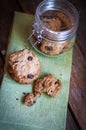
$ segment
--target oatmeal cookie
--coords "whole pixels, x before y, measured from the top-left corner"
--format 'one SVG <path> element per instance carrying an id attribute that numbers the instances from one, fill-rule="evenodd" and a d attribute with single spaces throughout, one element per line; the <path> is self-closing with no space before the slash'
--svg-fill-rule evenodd
<path id="1" fill-rule="evenodd" d="M 41 51 L 47 54 L 51 55 L 55 55 L 60 53 L 63 52 L 64 48 L 66 48 L 68 46 L 69 42 L 59 43 L 58 45 L 57 43 L 46 40 L 42 40 L 40 47 L 39 47 Z"/>
<path id="2" fill-rule="evenodd" d="M 35 82 L 34 89 L 33 87 L 34 92 L 36 92 L 40 94 L 43 92 L 46 93 L 52 97 L 56 97 L 61 89 L 62 86 L 61 81 L 54 77 L 52 74 L 49 74 L 39 79 Z"/>
<path id="3" fill-rule="evenodd" d="M 59 18 L 57 17 L 55 18 L 50 16 L 45 17 L 47 16 L 41 18 L 41 19 L 44 25 L 49 29 L 53 31 L 59 31 L 61 26 L 61 22 Z"/>
<path id="4" fill-rule="evenodd" d="M 25 95 L 24 100 L 24 104 L 28 106 L 31 106 L 35 104 L 38 97 L 39 98 L 41 94 L 42 93 L 47 93 L 45 94 L 49 95 L 54 98 L 55 97 L 57 96 L 60 91 L 62 87 L 62 84 L 60 80 L 56 78 L 51 74 L 47 74 L 49 75 L 46 75 L 36 80 L 34 85 L 33 88 L 33 93 L 29 93 Z"/>
<path id="5" fill-rule="evenodd" d="M 62 31 L 70 29 L 73 25 L 72 26 L 72 22 L 70 18 L 70 17 L 65 14 L 63 13 L 65 12 L 58 11 L 52 10 L 54 11 L 47 11 L 43 13 L 40 17 L 40 18 L 45 26 L 49 29 L 53 31 Z"/>
<path id="6" fill-rule="evenodd" d="M 59 12 L 58 10 L 57 15 L 58 19 L 59 18 L 61 22 L 61 24 L 60 28 L 61 26 L 60 30 L 63 31 L 61 30 L 66 30 L 71 28 L 73 26 L 69 17 L 62 12 Z"/>
<path id="7" fill-rule="evenodd" d="M 35 104 L 36 103 L 36 99 L 34 95 L 35 94 L 29 93 L 24 97 L 24 104 L 28 106 L 31 106 Z"/>
<path id="8" fill-rule="evenodd" d="M 13 53 L 9 55 L 8 63 L 9 65 L 9 72 L 16 81 L 22 84 L 30 84 L 39 76 L 40 70 L 40 64 L 39 60 L 36 55 L 31 52 L 27 49 L 23 49 L 25 50 L 21 50 Z"/>

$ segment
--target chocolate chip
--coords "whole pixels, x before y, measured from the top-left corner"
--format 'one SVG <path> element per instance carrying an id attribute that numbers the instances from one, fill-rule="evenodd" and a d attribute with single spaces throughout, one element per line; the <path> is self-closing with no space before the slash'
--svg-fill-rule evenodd
<path id="1" fill-rule="evenodd" d="M 44 16 L 40 16 L 43 18 L 46 18 L 45 14 Z"/>
<path id="2" fill-rule="evenodd" d="M 33 105 L 33 102 L 32 101 L 28 101 L 28 104 Z"/>
<path id="3" fill-rule="evenodd" d="M 29 61 L 32 61 L 33 59 L 32 55 L 31 57 L 30 55 L 28 58 Z"/>
<path id="4" fill-rule="evenodd" d="M 45 49 L 48 50 L 53 50 L 53 47 L 51 46 L 45 46 Z"/>
<path id="5" fill-rule="evenodd" d="M 27 102 L 29 106 L 31 106 L 37 102 L 34 100 L 32 101 L 30 100 Z"/>
<path id="6" fill-rule="evenodd" d="M 50 15 L 45 15 L 41 17 L 44 17 L 42 18 L 51 19 L 55 17 Z"/>
<path id="7" fill-rule="evenodd" d="M 29 74 L 28 73 L 27 78 L 28 78 L 32 79 L 34 76 L 35 75 Z"/>

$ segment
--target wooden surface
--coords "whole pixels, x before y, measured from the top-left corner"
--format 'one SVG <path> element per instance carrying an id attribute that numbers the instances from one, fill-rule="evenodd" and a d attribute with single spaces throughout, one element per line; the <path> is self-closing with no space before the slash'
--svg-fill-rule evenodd
<path id="1" fill-rule="evenodd" d="M 73 60 L 72 69 L 71 80 L 70 89 L 69 100 L 67 116 L 67 121 L 66 130 L 85 130 L 86 128 L 86 81 L 85 83 L 86 77 L 86 45 L 85 41 L 86 33 L 86 25 L 85 27 L 86 19 L 85 17 L 86 13 L 85 1 L 83 0 L 68 0 L 70 1 L 75 5 L 79 12 L 80 18 L 79 22 L 79 26 L 77 34 L 77 38 L 76 43 L 74 47 Z M 8 42 L 8 38 L 12 22 L 13 22 L 14 11 L 18 11 L 25 12 L 34 13 L 39 2 L 43 0 L 34 0 L 30 1 L 24 0 L 3 0 L 4 1 L 0 1 L 0 83 L 1 83 L 3 75 L 4 63 L 5 55 L 3 55 L 5 52 L 7 48 Z"/>

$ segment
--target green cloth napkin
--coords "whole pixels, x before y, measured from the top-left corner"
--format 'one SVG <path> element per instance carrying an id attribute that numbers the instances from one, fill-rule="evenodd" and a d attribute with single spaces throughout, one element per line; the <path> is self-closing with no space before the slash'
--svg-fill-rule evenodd
<path id="1" fill-rule="evenodd" d="M 40 98 L 37 100 L 36 104 L 31 107 L 29 107 L 25 106 L 22 102 L 24 95 L 23 93 L 31 92 L 32 90 L 32 85 L 22 85 L 13 80 L 10 76 L 7 71 L 7 67 L 8 57 L 9 53 L 13 52 L 17 50 L 20 50 L 24 48 L 23 42 L 28 35 L 30 34 L 31 26 L 33 22 L 34 17 L 32 15 L 16 12 L 15 11 L 15 15 L 11 34 L 8 47 L 6 60 L 5 71 L 3 81 L 1 86 L 0 95 L 0 130 L 65 130 L 66 123 L 66 119 L 68 100 L 70 81 L 71 68 L 72 58 L 72 50 L 69 51 L 57 57 L 50 57 L 44 56 L 39 53 L 33 48 L 32 50 L 38 57 L 40 61 L 41 65 L 41 71 L 40 76 L 46 74 L 52 73 L 53 74 L 62 81 L 62 89 L 58 96 L 56 98 L 52 98 L 46 95 L 47 94 L 42 94 Z"/>

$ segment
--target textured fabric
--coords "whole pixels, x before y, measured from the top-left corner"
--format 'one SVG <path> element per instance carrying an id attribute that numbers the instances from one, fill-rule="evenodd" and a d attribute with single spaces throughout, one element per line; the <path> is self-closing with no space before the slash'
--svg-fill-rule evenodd
<path id="1" fill-rule="evenodd" d="M 24 48 L 23 42 L 26 37 L 28 36 L 31 29 L 31 26 L 33 22 L 34 17 L 32 15 L 16 12 L 15 15 L 12 30 L 11 35 L 9 39 L 6 61 L 5 70 L 3 81 L 1 86 L 0 95 L 0 130 L 65 130 L 66 123 L 66 119 L 68 100 L 70 81 L 71 68 L 72 60 L 72 50 L 69 51 L 63 54 L 53 58 L 45 56 L 44 56 L 39 53 L 33 48 L 32 50 L 38 57 L 40 61 L 41 65 L 41 71 L 40 76 L 46 74 L 52 73 L 53 74 L 62 81 L 62 89 L 58 96 L 56 98 L 52 98 L 46 95 L 47 94 L 42 94 L 40 98 L 39 98 L 34 106 L 30 107 L 25 106 L 22 102 L 24 94 L 22 93 L 27 92 L 31 92 L 32 90 L 32 85 L 23 85 L 19 84 L 11 78 L 7 71 L 7 67 L 8 57 L 9 53 L 13 52 L 17 50 L 20 50 Z"/>

